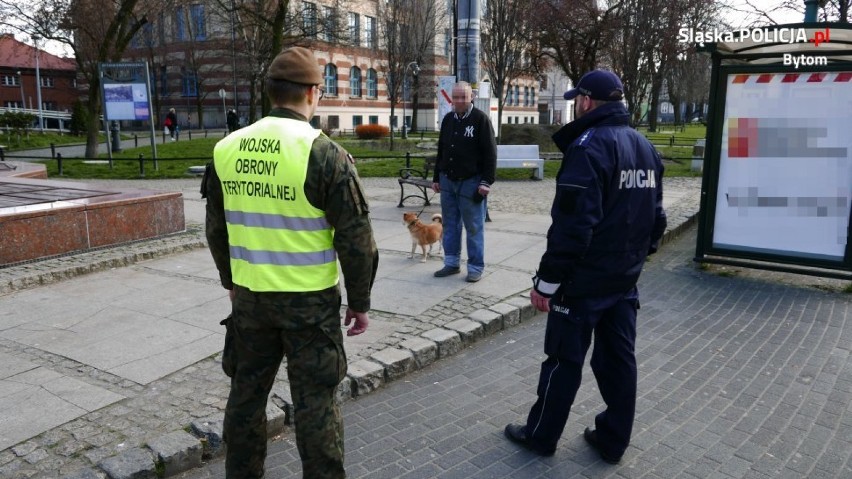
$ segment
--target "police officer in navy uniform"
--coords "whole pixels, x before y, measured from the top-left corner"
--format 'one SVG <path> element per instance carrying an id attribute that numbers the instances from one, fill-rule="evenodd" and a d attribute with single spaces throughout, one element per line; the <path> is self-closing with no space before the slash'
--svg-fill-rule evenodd
<path id="1" fill-rule="evenodd" d="M 265 407 L 279 367 L 285 355 L 293 404 L 297 446 L 306 478 L 345 478 L 342 417 L 334 394 L 347 369 L 341 328 L 338 259 L 344 276 L 349 303 L 344 320 L 349 336 L 363 333 L 369 324 L 370 294 L 378 263 L 378 254 L 371 227 L 367 202 L 349 153 L 308 123 L 323 95 L 323 77 L 314 55 L 307 48 L 293 47 L 278 54 L 267 71 L 266 90 L 273 105 L 270 115 L 221 139 L 214 149 L 214 161 L 205 181 L 207 201 L 206 234 L 222 283 L 232 298 L 233 350 L 225 351 L 231 376 L 231 389 L 225 412 L 226 478 L 262 478 L 267 440 Z"/>
<path id="2" fill-rule="evenodd" d="M 606 463 L 618 463 L 628 446 L 634 421 L 637 379 L 634 349 L 636 334 L 636 313 L 639 307 L 637 282 L 647 255 L 654 253 L 666 227 L 662 187 L 663 166 L 656 150 L 644 137 L 629 126 L 629 115 L 622 101 L 623 87 L 619 78 L 610 71 L 595 70 L 585 74 L 573 89 L 565 93 L 564 98 L 575 102 L 575 120 L 554 134 L 553 139 L 564 155 L 557 177 L 557 189 L 551 211 L 552 225 L 548 232 L 546 250 L 541 260 L 530 294 L 534 308 L 548 313 L 544 344 L 546 359 L 542 364 L 537 392 L 538 396 L 524 424 L 509 424 L 504 431 L 508 439 L 544 456 L 554 454 L 581 381 L 581 372 L 587 351 L 594 337 L 591 365 L 606 407 L 595 419 L 595 429 L 585 428 L 584 437 Z"/>

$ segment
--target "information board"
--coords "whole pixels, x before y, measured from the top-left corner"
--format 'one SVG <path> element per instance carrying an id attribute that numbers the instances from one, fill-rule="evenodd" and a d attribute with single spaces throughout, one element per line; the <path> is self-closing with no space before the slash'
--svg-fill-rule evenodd
<path id="1" fill-rule="evenodd" d="M 719 78 L 725 82 L 725 101 L 718 142 L 719 164 L 712 232 L 712 248 L 756 255 L 766 255 L 842 263 L 847 250 L 852 187 L 852 71 L 818 71 L 801 73 L 775 72 L 730 73 Z"/>

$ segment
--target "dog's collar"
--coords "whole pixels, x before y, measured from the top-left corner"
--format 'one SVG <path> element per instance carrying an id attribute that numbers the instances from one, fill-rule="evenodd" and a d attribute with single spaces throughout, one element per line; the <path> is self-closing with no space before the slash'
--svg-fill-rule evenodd
<path id="1" fill-rule="evenodd" d="M 408 223 L 407 226 L 409 228 L 417 223 L 418 220 L 419 222 L 419 218 L 416 218 L 416 219 Z"/>

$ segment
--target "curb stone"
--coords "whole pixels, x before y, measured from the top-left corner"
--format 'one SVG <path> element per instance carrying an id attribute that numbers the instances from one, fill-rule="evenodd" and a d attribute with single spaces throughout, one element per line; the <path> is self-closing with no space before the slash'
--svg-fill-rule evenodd
<path id="1" fill-rule="evenodd" d="M 212 416 L 194 421 L 191 423 L 190 427 L 193 434 L 200 438 L 203 448 L 202 457 L 203 459 L 214 457 L 224 453 L 223 434 L 223 415 L 218 415 Z"/>
<path id="2" fill-rule="evenodd" d="M 389 382 L 397 379 L 413 371 L 415 366 L 414 356 L 411 351 L 392 347 L 388 347 L 371 355 L 370 358 L 383 366 L 385 374 L 384 373 L 385 382 Z"/>
<path id="3" fill-rule="evenodd" d="M 458 332 L 466 346 L 470 345 L 483 337 L 483 324 L 467 319 L 460 319 L 443 325 L 446 328 Z"/>
<path id="4" fill-rule="evenodd" d="M 426 339 L 435 342 L 437 345 L 439 359 L 453 355 L 461 350 L 461 338 L 457 332 L 441 328 L 436 328 L 425 332 L 421 336 Z"/>
<path id="5" fill-rule="evenodd" d="M 352 382 L 352 392 L 355 397 L 364 395 L 381 387 L 384 383 L 385 374 L 383 366 L 375 362 L 363 359 L 349 365 L 347 374 Z"/>
<path id="6" fill-rule="evenodd" d="M 399 347 L 410 350 L 411 351 L 417 364 L 418 369 L 422 368 L 432 363 L 437 360 L 438 351 L 438 347 L 436 343 L 420 337 L 414 337 L 406 340 L 399 344 Z"/>
<path id="7" fill-rule="evenodd" d="M 202 445 L 198 438 L 184 431 L 176 431 L 149 441 L 148 446 L 152 452 L 156 462 L 162 466 L 164 476 L 171 476 L 200 466 L 202 457 Z"/>
<path id="8" fill-rule="evenodd" d="M 505 318 L 499 313 L 492 310 L 477 310 L 469 315 L 468 319 L 482 325 L 483 332 L 486 337 L 500 330 L 504 329 Z M 515 315 L 517 317 L 517 311 Z"/>
<path id="9" fill-rule="evenodd" d="M 157 475 L 153 457 L 150 451 L 140 448 L 131 448 L 115 456 L 109 457 L 101 461 L 98 465 L 107 475 L 110 479 L 157 479 Z"/>

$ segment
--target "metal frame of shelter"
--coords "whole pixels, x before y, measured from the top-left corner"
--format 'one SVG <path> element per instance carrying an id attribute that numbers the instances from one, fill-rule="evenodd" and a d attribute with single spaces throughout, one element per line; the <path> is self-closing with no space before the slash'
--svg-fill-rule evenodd
<path id="1" fill-rule="evenodd" d="M 830 42 L 817 45 L 813 43 L 757 42 L 752 39 L 742 39 L 741 31 L 736 33 L 733 41 L 706 44 L 698 50 L 711 56 L 712 64 L 710 90 L 710 114 L 708 119 L 701 198 L 695 261 L 844 279 L 852 279 L 852 214 L 847 215 L 845 252 L 842 259 L 795 251 L 779 251 L 772 248 L 740 247 L 720 242 L 714 243 L 714 233 L 717 227 L 717 200 L 727 192 L 719 191 L 723 133 L 727 127 L 725 123 L 728 80 L 731 75 L 750 75 L 788 73 L 798 74 L 852 72 L 852 25 L 832 23 L 798 23 L 764 27 L 769 31 L 780 29 L 801 29 L 807 32 L 807 38 L 814 38 L 815 33 L 830 29 Z M 826 57 L 827 65 L 795 67 L 783 64 L 784 53 L 797 55 Z M 851 146 L 847 151 L 846 162 L 852 162 Z M 848 198 L 845 205 L 846 211 L 852 210 Z M 852 184 L 846 187 L 852 191 Z"/>

